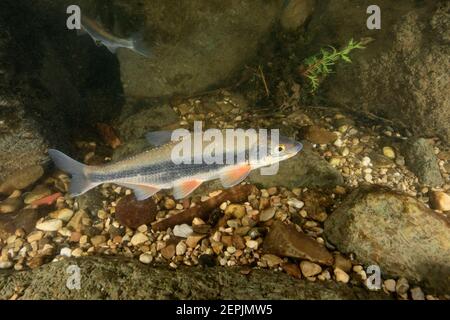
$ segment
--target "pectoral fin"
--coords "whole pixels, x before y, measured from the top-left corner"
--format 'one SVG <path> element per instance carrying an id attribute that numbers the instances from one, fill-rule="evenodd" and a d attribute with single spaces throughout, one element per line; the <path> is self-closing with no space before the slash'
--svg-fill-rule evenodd
<path id="1" fill-rule="evenodd" d="M 174 186 L 173 193 L 175 199 L 181 199 L 186 197 L 190 194 L 202 184 L 204 182 L 201 180 L 191 180 L 187 181 L 184 181 L 179 183 Z"/>
<path id="2" fill-rule="evenodd" d="M 152 196 L 157 193 L 160 189 L 160 188 L 156 186 L 146 185 L 137 184 L 125 183 L 117 183 L 127 188 L 132 189 L 134 193 L 137 200 L 140 201 L 144 200 Z"/>
<path id="3" fill-rule="evenodd" d="M 232 187 L 242 182 L 248 176 L 251 171 L 251 166 L 248 164 L 244 164 L 242 165 L 238 165 L 231 168 L 227 168 L 227 170 L 222 173 L 221 172 L 220 178 L 222 185 L 226 188 Z"/>

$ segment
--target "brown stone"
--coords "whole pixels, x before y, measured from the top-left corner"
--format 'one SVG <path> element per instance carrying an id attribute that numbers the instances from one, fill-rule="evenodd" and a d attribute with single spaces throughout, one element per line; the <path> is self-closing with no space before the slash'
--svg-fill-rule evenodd
<path id="1" fill-rule="evenodd" d="M 313 143 L 318 144 L 328 144 L 334 142 L 338 138 L 336 134 L 318 126 L 307 126 L 302 129 L 303 137 Z"/>
<path id="2" fill-rule="evenodd" d="M 283 257 L 290 257 L 294 258 L 305 259 L 326 265 L 333 265 L 333 257 L 327 249 L 316 241 L 303 233 L 298 232 L 293 225 L 287 225 L 279 221 L 274 221 L 264 241 L 263 246 L 263 251 Z"/>
<path id="3" fill-rule="evenodd" d="M 128 195 L 121 199 L 118 203 L 116 207 L 116 217 L 119 222 L 123 225 L 133 229 L 137 229 L 140 225 L 149 224 L 155 220 L 157 212 L 157 208 L 155 203 L 152 198 L 147 199 L 143 201 L 137 201 L 133 195 Z"/>
<path id="4" fill-rule="evenodd" d="M 283 270 L 289 275 L 295 278 L 296 278 L 300 279 L 302 275 L 299 267 L 297 264 L 289 263 L 287 263 L 282 265 Z"/>
<path id="5" fill-rule="evenodd" d="M 168 245 L 162 249 L 161 248 L 161 253 L 164 258 L 168 260 L 171 260 L 173 256 L 174 256 L 176 251 L 176 247 L 175 244 L 171 244 L 169 245 Z"/>

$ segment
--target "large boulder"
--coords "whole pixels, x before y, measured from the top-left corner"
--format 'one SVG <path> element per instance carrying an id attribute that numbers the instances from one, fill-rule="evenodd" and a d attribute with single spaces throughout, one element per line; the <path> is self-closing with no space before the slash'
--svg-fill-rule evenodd
<path id="1" fill-rule="evenodd" d="M 354 253 L 359 261 L 367 265 L 378 265 L 385 276 L 403 276 L 415 282 L 419 282 L 430 289 L 444 293 L 450 293 L 450 227 L 450 222 L 448 218 L 431 210 L 414 198 L 375 187 L 364 187 L 354 191 L 330 216 L 325 223 L 325 233 L 327 240 L 334 244 L 342 253 Z"/>
<path id="2" fill-rule="evenodd" d="M 365 26 L 369 15 L 365 12 L 374 1 L 362 0 L 325 0 L 318 3 L 309 26 L 303 53 L 307 56 L 315 53 L 322 47 L 330 45 L 342 47 L 351 39 L 372 38 L 372 42 L 368 44 L 366 50 L 358 50 L 352 53 L 353 64 L 342 64 L 337 68 L 337 72 L 324 83 L 324 93 L 329 100 L 337 105 L 346 106 L 356 110 L 369 112 L 394 121 L 400 126 L 410 129 L 414 133 L 433 136 L 437 134 L 450 140 L 450 75 L 448 71 L 450 67 L 450 54 L 449 19 L 450 2 L 446 1 L 382 0 L 375 2 L 381 9 L 381 30 L 370 30 Z"/>
<path id="3" fill-rule="evenodd" d="M 257 56 L 259 46 L 269 38 L 271 29 L 281 14 L 283 0 L 260 1 L 246 0 L 229 2 L 218 0 L 186 1 L 168 0 L 132 2 L 121 0 L 114 0 L 110 6 L 111 16 L 118 17 L 110 28 L 114 30 L 122 30 L 124 36 L 129 36 L 133 33 L 139 32 L 143 34 L 147 44 L 153 51 L 152 58 L 146 58 L 128 50 L 119 50 L 117 55 L 120 62 L 120 69 L 125 95 L 139 98 L 169 96 L 176 94 L 189 95 L 203 91 L 212 86 L 220 85 L 229 80 L 253 57 Z"/>

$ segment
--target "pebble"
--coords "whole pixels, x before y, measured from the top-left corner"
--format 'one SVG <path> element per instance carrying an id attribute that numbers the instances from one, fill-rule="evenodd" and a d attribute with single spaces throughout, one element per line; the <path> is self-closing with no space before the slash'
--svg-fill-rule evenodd
<path id="1" fill-rule="evenodd" d="M 282 265 L 283 270 L 289 275 L 295 278 L 301 279 L 301 271 L 297 264 L 291 263 L 287 263 Z"/>
<path id="2" fill-rule="evenodd" d="M 273 218 L 276 212 L 276 208 L 272 207 L 269 208 L 264 210 L 260 213 L 259 221 L 264 222 L 268 221 Z"/>
<path id="3" fill-rule="evenodd" d="M 153 260 L 153 256 L 150 253 L 146 252 L 147 253 L 142 253 L 139 257 L 139 261 L 142 263 L 146 264 L 150 264 Z"/>
<path id="4" fill-rule="evenodd" d="M 191 248 L 195 248 L 200 241 L 204 238 L 205 238 L 206 235 L 202 234 L 193 234 L 189 236 L 188 236 L 186 240 L 186 242 L 187 246 Z"/>
<path id="5" fill-rule="evenodd" d="M 50 213 L 50 217 L 56 219 L 63 220 L 61 221 L 67 222 L 71 219 L 74 213 L 73 211 L 67 208 L 64 208 Z"/>
<path id="6" fill-rule="evenodd" d="M 174 255 L 175 255 L 176 251 L 175 245 L 173 244 L 171 244 L 161 249 L 161 254 L 165 259 L 170 260 L 171 260 Z"/>
<path id="7" fill-rule="evenodd" d="M 346 147 L 342 150 L 341 154 L 343 157 L 347 157 L 350 153 L 350 149 Z"/>
<path id="8" fill-rule="evenodd" d="M 141 244 L 149 240 L 147 236 L 143 233 L 139 232 L 132 237 L 130 241 L 131 245 L 136 246 Z"/>
<path id="9" fill-rule="evenodd" d="M 93 237 L 92 236 L 91 241 L 92 245 L 95 247 L 100 246 L 98 245 L 102 244 L 106 242 L 106 237 L 102 235 L 98 235 Z"/>
<path id="10" fill-rule="evenodd" d="M 396 158 L 396 154 L 393 148 L 388 146 L 387 146 L 383 148 L 383 155 L 390 159 L 392 159 L 392 160 Z"/>
<path id="11" fill-rule="evenodd" d="M 0 203 L 0 214 L 5 214 L 14 212 L 18 210 L 22 206 L 22 202 L 20 198 L 8 198 L 1 202 Z"/>
<path id="12" fill-rule="evenodd" d="M 300 268 L 302 272 L 302 274 L 306 277 L 312 277 L 322 272 L 322 269 L 320 265 L 307 261 L 302 261 L 300 264 Z"/>
<path id="13" fill-rule="evenodd" d="M 399 278 L 396 284 L 396 292 L 401 295 L 407 293 L 409 289 L 409 284 L 406 278 Z"/>
<path id="14" fill-rule="evenodd" d="M 352 269 L 352 265 L 351 261 L 339 254 L 336 254 L 334 258 L 334 267 L 339 269 L 345 272 L 350 272 Z M 361 269 L 358 273 L 362 271 L 363 271 L 362 268 Z"/>
<path id="15" fill-rule="evenodd" d="M 421 288 L 419 287 L 415 287 L 411 289 L 411 296 L 413 300 L 425 300 L 425 296 Z"/>
<path id="16" fill-rule="evenodd" d="M 348 283 L 350 279 L 349 275 L 346 272 L 339 268 L 335 268 L 334 270 L 334 274 L 336 278 L 336 281 L 344 283 Z"/>
<path id="17" fill-rule="evenodd" d="M 361 164 L 366 167 L 370 166 L 371 162 L 371 159 L 368 157 L 364 157 L 362 160 Z"/>
<path id="18" fill-rule="evenodd" d="M 13 265 L 13 263 L 9 261 L 0 261 L 0 269 L 8 269 L 12 267 Z"/>
<path id="19" fill-rule="evenodd" d="M 283 259 L 275 255 L 271 254 L 264 254 L 261 258 L 261 260 L 266 262 L 269 267 L 272 268 L 279 265 L 283 262 Z"/>
<path id="20" fill-rule="evenodd" d="M 32 231 L 27 237 L 27 241 L 30 243 L 35 242 L 33 241 L 38 241 L 42 239 L 44 233 L 41 231 Z"/>
<path id="21" fill-rule="evenodd" d="M 258 249 L 259 243 L 255 240 L 247 240 L 246 242 L 246 246 L 251 249 L 255 250 Z"/>
<path id="22" fill-rule="evenodd" d="M 384 286 L 388 292 L 394 292 L 396 291 L 397 283 L 394 279 L 388 279 L 384 281 Z"/>
<path id="23" fill-rule="evenodd" d="M 81 248 L 76 248 L 73 250 L 72 251 L 71 255 L 74 257 L 80 257 L 82 255 L 83 251 Z"/>
<path id="24" fill-rule="evenodd" d="M 176 246 L 176 254 L 177 256 L 181 256 L 185 254 L 187 250 L 187 246 L 185 242 L 184 241 L 180 241 Z"/>
<path id="25" fill-rule="evenodd" d="M 69 257 L 67 258 L 71 257 L 72 253 L 72 250 L 70 248 L 66 247 L 64 249 L 63 247 L 60 251 L 60 255 L 65 257 Z"/>
<path id="26" fill-rule="evenodd" d="M 51 195 L 51 191 L 47 186 L 43 185 L 38 185 L 29 193 L 25 196 L 24 201 L 26 204 L 30 204 L 35 201 L 43 198 L 47 196 Z"/>
<path id="27" fill-rule="evenodd" d="M 166 198 L 165 203 L 164 201 L 164 206 L 167 210 L 171 210 L 175 208 L 176 206 L 176 202 L 171 198 Z"/>
<path id="28" fill-rule="evenodd" d="M 50 232 L 57 231 L 61 228 L 63 224 L 61 220 L 57 219 L 49 219 L 51 220 L 44 221 L 40 223 L 36 224 L 36 229 L 43 231 Z"/>
<path id="29" fill-rule="evenodd" d="M 430 204 L 432 208 L 433 209 L 443 211 L 450 211 L 450 195 L 444 192 L 440 191 L 434 191 L 430 192 Z"/>
<path id="30" fill-rule="evenodd" d="M 287 203 L 288 205 L 297 209 L 299 209 L 303 208 L 305 204 L 304 203 L 304 202 L 294 198 L 289 198 L 291 199 L 288 199 Z"/>
<path id="31" fill-rule="evenodd" d="M 245 206 L 236 204 L 231 204 L 226 208 L 225 213 L 226 215 L 233 216 L 238 219 L 239 219 L 243 218 L 246 214 L 246 211 Z"/>
<path id="32" fill-rule="evenodd" d="M 178 237 L 185 238 L 189 237 L 193 232 L 193 231 L 192 227 L 186 224 L 181 224 L 183 225 L 178 225 L 174 227 L 173 232 L 174 235 Z"/>

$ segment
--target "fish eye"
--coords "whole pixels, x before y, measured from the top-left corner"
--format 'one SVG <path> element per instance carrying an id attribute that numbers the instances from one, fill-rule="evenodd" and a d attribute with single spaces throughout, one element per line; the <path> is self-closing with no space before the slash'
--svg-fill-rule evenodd
<path id="1" fill-rule="evenodd" d="M 276 151 L 279 153 L 283 152 L 284 150 L 285 152 L 286 146 L 284 144 L 280 144 L 280 146 L 279 144 L 277 148 L 276 146 Z"/>

